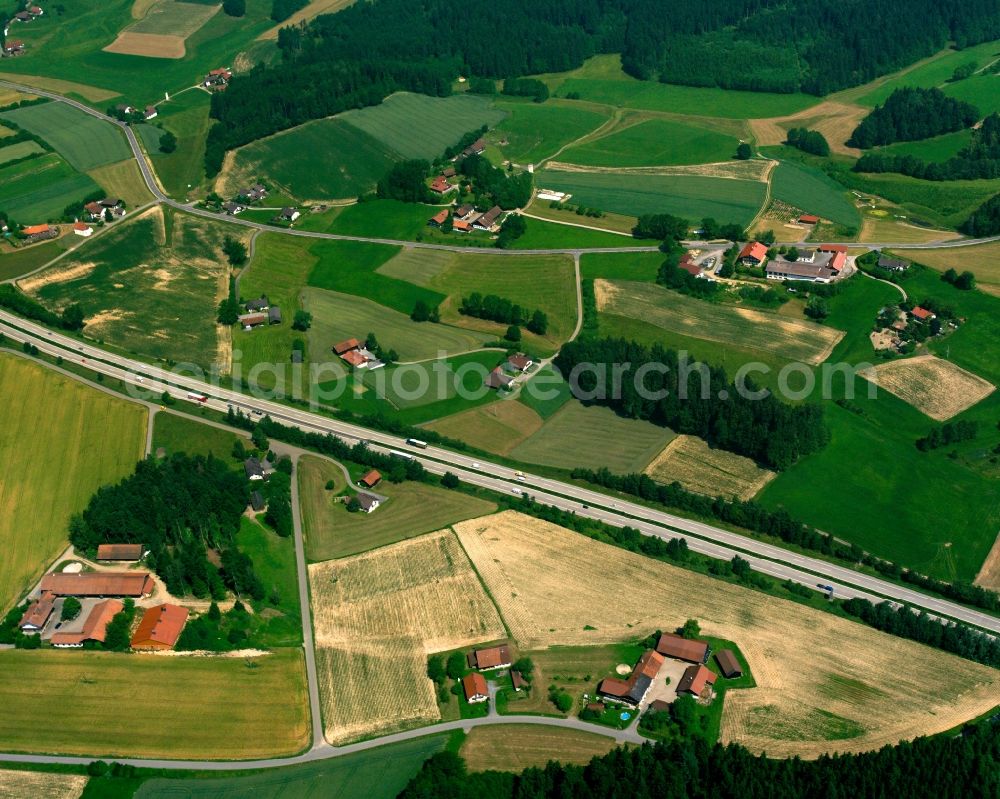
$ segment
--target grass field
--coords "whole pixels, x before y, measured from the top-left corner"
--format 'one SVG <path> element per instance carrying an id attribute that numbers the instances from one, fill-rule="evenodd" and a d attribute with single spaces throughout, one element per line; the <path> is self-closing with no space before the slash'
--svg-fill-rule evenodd
<path id="1" fill-rule="evenodd" d="M 14 249 L 4 247 L 0 248 L 0 280 L 6 280 L 18 277 L 44 265 L 65 251 L 69 242 L 61 238 L 47 243 Z"/>
<path id="2" fill-rule="evenodd" d="M 446 148 L 455 144 L 466 133 L 485 125 L 494 126 L 504 118 L 504 112 L 494 107 L 487 98 L 470 95 L 455 95 L 443 98 L 401 92 L 388 97 L 380 105 L 346 112 L 338 118 L 367 133 L 404 158 L 421 158 L 431 160 L 441 155 Z"/>
<path id="3" fill-rule="evenodd" d="M 252 601 L 254 611 L 266 620 L 255 634 L 259 642 L 266 648 L 281 647 L 300 647 L 302 643 L 302 625 L 294 541 L 289 537 L 281 537 L 255 519 L 243 516 L 235 541 L 240 550 L 251 557 L 256 572 L 265 588 L 267 595 L 265 599 Z"/>
<path id="4" fill-rule="evenodd" d="M 196 4 L 166 0 L 160 0 L 147 9 L 143 16 L 119 32 L 117 38 L 102 50 L 106 52 L 132 56 L 181 59 L 186 54 L 185 40 L 205 25 L 220 9 L 219 5 Z"/>
<path id="5" fill-rule="evenodd" d="M 78 799 L 88 782 L 88 778 L 82 775 L 50 773 L 0 769 L 0 799 Z"/>
<path id="6" fill-rule="evenodd" d="M 507 326 L 460 315 L 458 309 L 462 298 L 474 292 L 501 296 L 532 310 L 539 309 L 548 315 L 548 330 L 544 336 L 537 336 L 522 329 L 526 346 L 534 346 L 550 353 L 568 338 L 576 324 L 577 312 L 572 260 L 565 256 L 528 256 L 515 258 L 485 253 L 458 253 L 410 249 L 402 252 L 377 270 L 379 274 L 399 280 L 406 280 L 436 292 L 445 299 L 440 308 L 442 322 L 484 332 L 493 340 L 502 337 Z"/>
<path id="7" fill-rule="evenodd" d="M 661 265 L 664 259 L 660 253 L 594 253 L 582 255 L 580 263 L 582 279 L 595 279 L 602 278 L 608 280 L 655 282 Z"/>
<path id="8" fill-rule="evenodd" d="M 201 91 L 194 90 L 173 96 L 171 100 L 158 106 L 158 116 L 156 120 L 164 129 L 172 132 L 177 139 L 177 149 L 172 153 L 166 154 L 159 152 L 159 137 L 162 131 L 145 125 L 139 127 L 155 132 L 154 141 L 146 145 L 156 172 L 166 192 L 175 197 L 183 199 L 188 196 L 189 192 L 200 187 L 205 178 L 204 165 L 205 140 L 211 123 L 209 116 L 210 97 Z"/>
<path id="9" fill-rule="evenodd" d="M 512 511 L 456 525 L 462 543 L 498 605 L 521 648 L 560 645 L 591 645 L 636 639 L 657 629 L 671 629 L 690 617 L 700 620 L 702 634 L 734 641 L 746 658 L 758 686 L 727 694 L 722 722 L 722 743 L 737 742 L 771 757 L 815 757 L 823 752 L 866 751 L 901 740 L 947 730 L 996 706 L 999 672 L 810 608 L 675 568 Z M 819 712 L 836 715 L 854 735 L 830 741 L 829 723 L 816 718 Z"/>
<path id="10" fill-rule="evenodd" d="M 336 491 L 327 491 L 324 484 L 332 478 L 341 490 L 344 482 L 342 472 L 331 462 L 306 455 L 301 459 L 298 476 L 304 527 L 307 558 L 312 561 L 322 561 L 368 551 L 442 528 L 457 521 L 493 512 L 494 504 L 460 493 L 414 482 L 398 484 L 383 483 L 374 490 L 389 499 L 371 514 L 349 513 L 344 505 L 332 501 Z"/>
<path id="11" fill-rule="evenodd" d="M 530 767 L 542 768 L 552 759 L 566 764 L 587 764 L 592 757 L 605 755 L 615 747 L 614 740 L 602 735 L 573 730 L 527 725 L 499 725 L 474 728 L 467 736 L 459 752 L 465 760 L 470 771 L 500 770 L 518 772 Z"/>
<path id="12" fill-rule="evenodd" d="M 905 359 L 879 365 L 869 373 L 870 377 L 880 388 L 893 394 L 937 421 L 946 421 L 981 401 L 996 389 L 987 381 L 962 369 L 950 362 L 931 355 Z"/>
<path id="13" fill-rule="evenodd" d="M 0 119 L 7 119 L 39 136 L 51 145 L 77 170 L 84 171 L 130 158 L 131 153 L 125 139 L 115 127 L 64 103 L 50 102 L 42 104 L 24 107 L 0 114 Z"/>
<path id="14" fill-rule="evenodd" d="M 800 164 L 784 161 L 777 166 L 772 175 L 771 188 L 772 196 L 776 199 L 810 213 L 848 227 L 860 227 L 860 215 L 844 188 L 818 170 Z"/>
<path id="15" fill-rule="evenodd" d="M 119 198 L 123 200 L 128 208 L 134 209 L 139 206 L 143 205 L 153 199 L 143 179 L 137 163 L 130 159 L 90 170 L 88 174 L 104 191 L 110 197 Z"/>
<path id="16" fill-rule="evenodd" d="M 148 757 L 217 759 L 239 759 L 291 756 L 309 745 L 309 720 L 302 652 L 288 649 L 255 659 L 253 669 L 241 658 L 212 658 L 133 656 L 110 653 L 74 651 L 0 651 L 0 700 L 6 710 L 0 719 L 0 743 L 5 751 Z M 157 721 L 145 725 L 138 736 L 133 725 L 121 724 L 121 705 L 108 696 L 141 696 L 143 712 Z M 37 692 L 28 693 L 19 689 L 23 676 L 30 673 Z M 55 715 L 61 720 L 57 726 L 48 723 Z"/>
<path id="17" fill-rule="evenodd" d="M 858 241 L 863 242 L 879 242 L 890 241 L 904 243 L 934 243 L 959 238 L 960 234 L 955 231 L 943 230 L 912 225 L 903 220 L 874 216 L 866 213 L 863 217 L 861 230 Z"/>
<path id="18" fill-rule="evenodd" d="M 241 187 L 255 182 L 258 177 L 264 176 L 284 193 L 302 200 L 314 200 L 356 197 L 373 189 L 376 183 L 400 157 L 382 142 L 339 117 L 333 117 L 307 123 L 255 142 L 236 150 L 233 168 L 226 173 L 218 191 L 227 196 L 234 195 Z M 321 169 L 316 169 L 317 159 L 325 166 Z"/>
<path id="19" fill-rule="evenodd" d="M 918 258 L 921 263 L 941 272 L 954 268 L 958 271 L 970 270 L 974 273 L 980 288 L 992 294 L 1000 294 L 1000 241 L 987 244 L 970 246 L 959 249 L 924 249 L 919 252 Z"/>
<path id="20" fill-rule="evenodd" d="M 1000 76 L 993 74 L 980 74 L 949 85 L 943 89 L 944 93 L 953 98 L 972 103 L 980 112 L 984 116 L 1000 111 Z M 994 55 L 1000 55 L 1000 44 L 994 43 Z"/>
<path id="21" fill-rule="evenodd" d="M 158 411 L 154 420 L 153 451 L 163 446 L 168 456 L 182 452 L 190 454 L 211 454 L 222 459 L 228 459 L 236 441 L 247 441 L 244 437 L 233 432 L 198 422 L 189 418 L 165 411 Z"/>
<path id="22" fill-rule="evenodd" d="M 522 461 L 564 468 L 597 465 L 605 466 L 614 473 L 641 472 L 675 435 L 670 430 L 647 422 L 619 417 L 612 410 L 598 406 L 585 406 L 575 401 L 567 403 L 546 421 L 539 430 L 511 450 L 511 457 Z"/>
<path id="23" fill-rule="evenodd" d="M 418 739 L 309 763 L 270 769 L 250 774 L 234 772 L 225 776 L 204 773 L 187 779 L 157 778 L 146 781 L 135 794 L 135 799 L 258 799 L 324 799 L 333 795 L 339 799 L 394 799 L 416 773 L 426 759 L 443 749 L 447 742 L 447 736 L 425 736 Z"/>
<path id="24" fill-rule="evenodd" d="M 843 335 L 842 331 L 803 320 L 785 317 L 778 314 L 730 305 L 706 302 L 641 282 L 599 280 L 595 282 L 598 310 L 603 313 L 640 320 L 671 332 L 721 343 L 738 342 L 741 348 L 757 350 L 784 360 L 796 360 L 815 365 L 826 359 Z"/>
<path id="25" fill-rule="evenodd" d="M 536 199 L 526 209 L 531 215 L 540 217 L 545 220 L 565 223 L 590 225 L 601 230 L 627 234 L 630 237 L 637 220 L 635 216 L 605 212 L 598 219 L 582 217 L 568 208 L 552 207 L 550 203 Z M 574 232 L 582 237 L 586 237 L 588 230 L 581 228 L 575 228 Z M 530 235 L 532 222 L 528 221 L 528 235 Z M 524 238 L 515 241 L 515 245 Z M 621 238 L 616 243 L 621 244 Z"/>
<path id="26" fill-rule="evenodd" d="M 17 465 L 0 484 L 0 540 L 5 555 L 0 559 L 0 613 L 10 607 L 65 546 L 70 516 L 83 510 L 94 491 L 103 484 L 114 482 L 128 474 L 144 453 L 146 414 L 141 406 L 118 400 L 11 354 L 0 355 L 0 388 L 19 401 L 6 403 L 0 415 L 5 433 L 0 438 L 0 456 Z"/>
<path id="27" fill-rule="evenodd" d="M 765 185 L 758 181 L 727 179 L 694 175 L 643 175 L 606 172 L 574 172 L 546 169 L 536 179 L 550 188 L 573 194 L 573 201 L 592 208 L 635 216 L 652 213 L 671 213 L 696 222 L 705 217 L 715 217 L 719 222 L 747 225 L 759 211 L 765 197 Z"/>
<path id="28" fill-rule="evenodd" d="M 577 93 L 582 100 L 614 106 L 672 112 L 677 114 L 738 119 L 779 116 L 793 113 L 815 104 L 818 98 L 800 94 L 775 94 L 680 86 L 638 80 L 623 73 L 619 55 L 599 55 L 590 59 L 578 70 L 541 76 L 557 96 L 565 97 L 569 93 Z"/>
<path id="29" fill-rule="evenodd" d="M 504 98 L 495 102 L 495 106 L 509 114 L 496 128 L 494 138 L 505 139 L 508 143 L 500 146 L 504 156 L 514 162 L 521 164 L 537 163 L 541 160 L 552 156 L 565 145 L 594 131 L 607 121 L 608 116 L 595 110 L 581 108 L 568 102 L 551 100 L 543 104 Z"/>
<path id="30" fill-rule="evenodd" d="M 427 428 L 443 435 L 460 440 L 480 449 L 500 455 L 507 455 L 518 445 L 541 428 L 544 420 L 524 403 L 501 400 L 492 403 L 455 414 L 426 424 Z"/>
<path id="31" fill-rule="evenodd" d="M 773 472 L 760 468 L 750 459 L 722 450 L 710 448 L 705 441 L 695 436 L 679 435 L 667 445 L 657 458 L 646 468 L 645 473 L 660 483 L 669 484 L 676 481 L 689 490 L 709 496 L 735 497 L 745 500 L 752 498 L 775 476 Z"/>
<path id="32" fill-rule="evenodd" d="M 37 142 L 29 140 L 20 142 L 0 148 L 0 166 L 13 161 L 23 159 L 33 155 L 42 153 L 46 151 Z"/>
<path id="33" fill-rule="evenodd" d="M 559 154 L 560 161 L 588 166 L 631 167 L 709 163 L 728 160 L 734 156 L 739 141 L 735 137 L 718 132 L 712 129 L 667 119 L 654 118 L 613 130 L 609 135 L 590 139 L 584 143 L 570 147 Z"/>
<path id="34" fill-rule="evenodd" d="M 877 151 L 899 156 L 910 155 L 926 161 L 944 161 L 954 156 L 971 141 L 971 131 L 967 129 L 917 141 L 902 141 L 878 149 Z"/>
<path id="35" fill-rule="evenodd" d="M 316 243 L 309 250 L 319 259 L 308 276 L 309 286 L 376 299 L 380 304 L 407 315 L 411 313 L 417 300 L 422 299 L 430 305 L 435 305 L 444 297 L 440 293 L 422 290 L 413 284 L 379 272 L 379 268 L 401 250 L 396 247 L 386 245 L 344 241 Z"/>
<path id="36" fill-rule="evenodd" d="M 432 684 L 426 675 L 426 655 L 503 637 L 505 633 L 501 619 L 454 535 L 446 531 L 388 546 L 356 557 L 309 566 L 319 675 L 327 740 L 337 743 L 430 722 L 440 717 Z M 380 691 L 371 691 L 372 684 L 382 686 Z"/>
<path id="37" fill-rule="evenodd" d="M 67 205 L 81 200 L 87 195 L 99 190 L 98 185 L 89 177 L 76 171 L 56 153 L 48 153 L 41 156 L 0 168 L 0 207 L 19 220 L 33 224 L 52 219 L 58 219 Z"/>
<path id="38" fill-rule="evenodd" d="M 418 240 L 432 233 L 427 224 L 427 220 L 434 212 L 432 208 L 422 204 L 405 203 L 395 200 L 378 200 L 346 206 L 338 210 L 329 227 L 328 232 L 366 237 L 387 238 L 398 240 Z M 454 242 L 454 236 L 449 241 Z"/>
<path id="39" fill-rule="evenodd" d="M 637 243 L 618 233 L 605 230 L 593 230 L 537 219 L 526 219 L 526 232 L 514 242 L 511 249 L 563 249 L 586 248 L 611 248 L 627 246 Z M 541 215 L 545 215 L 549 211 L 564 218 L 569 212 L 544 208 Z M 535 213 L 540 209 L 533 205 L 530 212 Z M 599 227 L 608 215 L 597 221 Z M 580 218 L 575 216 L 569 221 L 575 221 Z M 630 219 L 630 227 L 635 223 Z"/>
<path id="40" fill-rule="evenodd" d="M 439 357 L 443 354 L 455 354 L 478 348 L 485 342 L 495 340 L 494 336 L 445 324 L 421 323 L 413 322 L 408 315 L 379 304 L 374 300 L 310 287 L 304 291 L 304 304 L 313 315 L 313 323 L 308 334 L 312 360 L 332 359 L 331 348 L 334 343 L 353 337 L 363 341 L 369 332 L 374 332 L 380 344 L 387 349 L 396 349 L 402 362 Z"/>
<path id="41" fill-rule="evenodd" d="M 227 289 L 228 266 L 221 252 L 222 238 L 232 227 L 156 207 L 120 223 L 87 248 L 60 261 L 57 265 L 21 282 L 21 288 L 57 309 L 79 301 L 86 314 L 85 333 L 142 355 L 209 366 L 213 363 L 227 364 L 229 360 L 228 332 L 215 324 L 217 304 Z"/>

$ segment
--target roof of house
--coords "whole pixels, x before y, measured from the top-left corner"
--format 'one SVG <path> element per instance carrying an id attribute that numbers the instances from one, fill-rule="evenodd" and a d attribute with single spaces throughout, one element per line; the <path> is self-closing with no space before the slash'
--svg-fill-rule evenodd
<path id="1" fill-rule="evenodd" d="M 449 215 L 449 211 L 445 209 L 432 216 L 429 222 L 440 225 L 444 223 L 448 219 Z"/>
<path id="2" fill-rule="evenodd" d="M 84 206 L 85 210 L 92 214 L 97 214 L 102 213 L 103 207 L 100 203 L 96 202 L 89 202 Z"/>
<path id="3" fill-rule="evenodd" d="M 767 246 L 759 242 L 753 241 L 746 244 L 739 254 L 739 259 L 748 258 L 752 258 L 759 261 L 763 261 L 766 257 L 767 253 Z"/>
<path id="4" fill-rule="evenodd" d="M 511 670 L 510 675 L 511 675 L 512 685 L 516 691 L 530 686 L 530 684 L 524 678 L 520 671 L 516 670 Z"/>
<path id="5" fill-rule="evenodd" d="M 283 207 L 280 215 L 284 218 L 290 219 L 298 213 L 296 208 L 292 207 Z"/>
<path id="6" fill-rule="evenodd" d="M 472 204 L 466 203 L 459 206 L 455 209 L 455 214 L 458 216 L 465 216 L 475 211 L 475 206 Z"/>
<path id="7" fill-rule="evenodd" d="M 846 264 L 847 255 L 845 252 L 835 251 L 828 265 L 833 271 L 840 273 Z"/>
<path id="8" fill-rule="evenodd" d="M 346 352 L 356 349 L 360 347 L 360 342 L 355 338 L 351 338 L 344 341 L 339 342 L 333 345 L 333 350 L 336 354 L 341 355 Z"/>
<path id="9" fill-rule="evenodd" d="M 733 651 L 728 649 L 724 649 L 715 653 L 716 660 L 724 676 L 729 677 L 734 676 L 738 676 L 742 674 L 742 668 Z"/>
<path id="10" fill-rule="evenodd" d="M 846 255 L 848 249 L 847 245 L 835 244 L 819 244 L 816 249 L 821 252 L 835 253 L 840 252 L 844 253 Z"/>
<path id="11" fill-rule="evenodd" d="M 485 381 L 485 385 L 490 388 L 504 388 L 510 386 L 513 382 L 513 378 L 503 373 L 502 369 L 498 366 L 493 369 L 487 377 Z"/>
<path id="12" fill-rule="evenodd" d="M 442 176 L 446 178 L 450 177 L 454 177 L 456 175 L 456 171 L 454 167 L 446 167 L 442 172 Z"/>
<path id="13" fill-rule="evenodd" d="M 86 230 L 90 230 L 90 226 L 82 222 L 78 221 L 74 223 L 74 230 L 81 231 Z"/>
<path id="14" fill-rule="evenodd" d="M 766 268 L 766 274 L 788 275 L 794 277 L 816 279 L 830 279 L 837 273 L 827 265 L 832 258 L 823 263 L 814 263 L 795 261 L 789 261 L 783 258 L 770 260 Z"/>
<path id="15" fill-rule="evenodd" d="M 472 228 L 471 224 L 463 220 L 459 219 L 453 219 L 453 230 L 460 232 L 468 232 Z"/>
<path id="16" fill-rule="evenodd" d="M 595 712 L 603 712 L 606 707 L 604 703 L 599 701 L 590 702 L 586 705 L 586 709 Z"/>
<path id="17" fill-rule="evenodd" d="M 683 270 L 696 277 L 701 274 L 701 269 L 689 252 L 685 252 L 678 262 L 678 268 Z"/>
<path id="18" fill-rule="evenodd" d="M 279 306 L 270 306 L 268 313 L 268 319 L 270 323 L 278 323 L 282 321 L 281 311 Z"/>
<path id="19" fill-rule="evenodd" d="M 143 550 L 142 544 L 100 544 L 97 549 L 97 560 L 139 561 L 142 558 Z"/>
<path id="20" fill-rule="evenodd" d="M 370 494 L 362 493 L 358 493 L 357 496 L 358 503 L 363 510 L 368 511 L 376 507 L 380 504 L 380 500 L 376 497 Z"/>
<path id="21" fill-rule="evenodd" d="M 798 219 L 799 222 L 805 224 L 815 224 L 819 222 L 819 217 L 811 214 L 802 214 Z"/>
<path id="22" fill-rule="evenodd" d="M 23 48 L 24 44 L 22 40 L 8 40 L 5 44 L 5 48 L 9 51 L 16 49 Z"/>
<path id="23" fill-rule="evenodd" d="M 258 311 L 268 307 L 269 303 L 268 297 L 262 294 L 259 298 L 250 300 L 246 304 L 247 311 Z"/>
<path id="24" fill-rule="evenodd" d="M 351 350 L 342 354 L 340 357 L 351 366 L 357 367 L 365 364 L 369 361 L 362 353 L 356 350 Z"/>
<path id="25" fill-rule="evenodd" d="M 660 712 L 669 710 L 670 704 L 664 700 L 658 699 L 649 703 L 648 710 L 655 712 Z"/>
<path id="26" fill-rule="evenodd" d="M 25 235 L 34 235 L 46 232 L 50 230 L 50 226 L 47 224 L 39 224 L 30 226 L 24 227 L 22 231 Z"/>
<path id="27" fill-rule="evenodd" d="M 477 668 L 483 669 L 494 668 L 511 663 L 509 646 L 504 644 L 487 648 L 475 650 L 475 657 Z"/>
<path id="28" fill-rule="evenodd" d="M 477 219 L 474 224 L 481 227 L 488 228 L 495 224 L 502 212 L 502 209 L 498 206 L 494 206 Z"/>
<path id="29" fill-rule="evenodd" d="M 522 353 L 519 353 L 509 357 L 507 362 L 513 367 L 521 371 L 525 370 L 533 362 L 529 357 Z"/>
<path id="30" fill-rule="evenodd" d="M 911 315 L 919 320 L 926 320 L 936 315 L 933 312 L 920 306 L 916 306 L 911 311 Z"/>
<path id="31" fill-rule="evenodd" d="M 909 269 L 910 263 L 901 259 L 896 258 L 884 255 L 880 255 L 877 263 L 879 267 L 890 269 Z"/>
<path id="32" fill-rule="evenodd" d="M 661 634 L 656 646 L 656 651 L 665 656 L 693 662 L 704 662 L 708 653 L 708 643 L 700 640 L 687 639 L 679 635 L 671 633 Z"/>
<path id="33" fill-rule="evenodd" d="M 262 312 L 245 313 L 238 316 L 238 322 L 242 325 L 248 325 L 261 324 L 268 320 L 268 315 Z"/>
<path id="34" fill-rule="evenodd" d="M 466 698 L 469 699 L 479 696 L 488 696 L 488 688 L 485 680 L 482 675 L 477 672 L 471 672 L 462 678 L 462 683 Z"/>
<path id="35" fill-rule="evenodd" d="M 248 478 L 257 477 L 263 477 L 264 471 L 261 463 L 259 459 L 255 457 L 252 457 L 245 460 L 244 465 L 245 473 Z"/>
<path id="36" fill-rule="evenodd" d="M 258 511 L 263 510 L 266 504 L 262 495 L 259 491 L 253 491 L 250 496 L 250 504 L 254 511 Z"/>
<path id="37" fill-rule="evenodd" d="M 653 650 L 647 650 L 640 658 L 627 680 L 622 680 L 615 678 L 607 678 L 601 681 L 598 687 L 600 693 L 637 703 L 641 701 L 664 662 L 664 657 L 659 653 Z"/>
<path id="38" fill-rule="evenodd" d="M 41 589 L 62 596 L 126 596 L 137 597 L 152 593 L 155 585 L 152 575 L 147 572 L 87 572 L 83 573 L 57 573 L 46 575 L 41 582 Z"/>
<path id="39" fill-rule="evenodd" d="M 131 641 L 132 648 L 138 648 L 149 645 L 158 645 L 168 647 L 173 647 L 179 637 L 188 617 L 189 613 L 187 609 L 178 605 L 163 604 L 147 609 Z"/>
<path id="40" fill-rule="evenodd" d="M 208 74 L 212 76 L 222 76 L 227 78 L 231 76 L 232 73 L 228 70 L 224 68 L 211 69 Z"/>
<path id="41" fill-rule="evenodd" d="M 50 643 L 54 645 L 72 646 L 81 645 L 86 641 L 93 640 L 101 642 L 105 640 L 107 624 L 124 608 L 124 604 L 118 599 L 108 599 L 94 605 L 79 632 L 57 632 L 52 635 Z"/>
<path id="42" fill-rule="evenodd" d="M 359 482 L 369 487 L 372 487 L 378 484 L 382 478 L 381 474 L 376 469 L 371 469 L 359 478 Z"/>
<path id="43" fill-rule="evenodd" d="M 713 685 L 716 680 L 716 675 L 703 665 L 698 664 L 690 666 L 686 669 L 677 687 L 677 693 L 691 693 L 700 696 L 707 685 Z"/>
<path id="44" fill-rule="evenodd" d="M 442 193 L 450 189 L 451 185 L 443 175 L 439 175 L 433 179 L 430 185 L 431 190 L 440 193 Z"/>
<path id="45" fill-rule="evenodd" d="M 32 603 L 23 615 L 20 622 L 20 627 L 31 626 L 40 629 L 45 624 L 52 612 L 56 595 L 55 593 L 48 591 L 43 591 L 39 599 Z"/>

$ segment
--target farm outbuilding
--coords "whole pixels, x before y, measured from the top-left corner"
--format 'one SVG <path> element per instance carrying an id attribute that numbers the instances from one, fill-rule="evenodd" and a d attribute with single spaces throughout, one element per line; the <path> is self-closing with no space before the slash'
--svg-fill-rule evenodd
<path id="1" fill-rule="evenodd" d="M 177 605 L 163 604 L 146 610 L 140 623 L 131 641 L 132 649 L 170 649 L 175 645 L 187 620 L 189 614 L 187 609 Z"/>
<path id="2" fill-rule="evenodd" d="M 677 687 L 677 693 L 681 695 L 688 694 L 698 697 L 702 696 L 708 687 L 714 685 L 716 679 L 716 675 L 703 665 L 692 665 L 686 670 Z"/>
<path id="3" fill-rule="evenodd" d="M 91 572 L 87 573 L 57 573 L 46 575 L 41 582 L 42 592 L 50 592 L 58 596 L 96 597 L 115 596 L 142 597 L 152 594 L 155 584 L 152 575 L 147 572 Z"/>
<path id="4" fill-rule="evenodd" d="M 103 643 L 105 639 L 107 626 L 114 617 L 123 610 L 124 604 L 119 599 L 108 599 L 93 605 L 80 631 L 76 632 L 57 632 L 52 635 L 50 642 L 56 648 L 77 648 L 82 647 L 86 641 L 95 641 Z"/>
<path id="5" fill-rule="evenodd" d="M 709 647 L 707 642 L 699 640 L 687 639 L 675 634 L 669 633 L 660 636 L 656 646 L 656 651 L 665 656 L 695 663 L 703 663 L 707 660 Z"/>
<path id="6" fill-rule="evenodd" d="M 507 667 L 511 665 L 511 654 L 508 644 L 503 644 L 483 649 L 473 650 L 468 656 L 468 662 L 470 667 L 482 670 L 489 670 Z"/>
<path id="7" fill-rule="evenodd" d="M 730 679 L 741 677 L 743 673 L 742 667 L 732 650 L 726 649 L 716 652 L 715 657 L 723 676 Z"/>
<path id="8" fill-rule="evenodd" d="M 142 557 L 143 553 L 143 548 L 142 544 L 100 544 L 97 549 L 97 561 L 138 562 Z"/>

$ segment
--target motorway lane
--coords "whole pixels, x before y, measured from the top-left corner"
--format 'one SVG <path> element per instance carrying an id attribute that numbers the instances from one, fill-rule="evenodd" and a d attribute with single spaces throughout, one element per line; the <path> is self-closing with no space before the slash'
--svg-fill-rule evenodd
<path id="1" fill-rule="evenodd" d="M 738 552 L 758 571 L 816 588 L 818 583 L 834 585 L 836 596 L 862 596 L 873 601 L 885 598 L 923 608 L 931 613 L 969 623 L 995 633 L 1000 631 L 1000 618 L 890 582 L 725 530 L 575 485 L 529 473 L 517 480 L 514 469 L 476 457 L 435 447 L 417 451 L 407 446 L 402 438 L 267 400 L 256 400 L 236 391 L 212 386 L 193 378 L 175 375 L 156 367 L 113 354 L 0 311 L 0 328 L 13 339 L 23 341 L 26 333 L 41 350 L 66 357 L 86 357 L 88 367 L 131 383 L 141 382 L 153 395 L 141 398 L 154 400 L 164 390 L 183 400 L 191 390 L 208 395 L 207 406 L 223 411 L 231 404 L 249 413 L 256 409 L 281 422 L 354 440 L 366 440 L 372 448 L 418 455 L 428 469 L 440 473 L 449 469 L 470 483 L 503 492 L 527 492 L 539 501 L 620 526 L 632 526 L 647 534 L 667 539 L 684 534 L 693 550 L 728 559 Z"/>

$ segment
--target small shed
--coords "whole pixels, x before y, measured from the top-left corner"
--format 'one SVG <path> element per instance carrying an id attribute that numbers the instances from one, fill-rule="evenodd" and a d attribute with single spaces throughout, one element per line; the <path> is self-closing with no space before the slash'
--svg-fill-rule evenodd
<path id="1" fill-rule="evenodd" d="M 741 666 L 733 651 L 728 649 L 724 649 L 716 652 L 715 657 L 723 676 L 729 679 L 743 677 L 743 671 Z"/>

